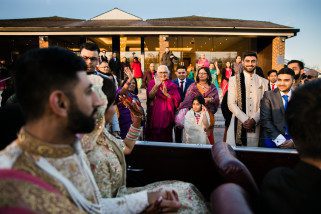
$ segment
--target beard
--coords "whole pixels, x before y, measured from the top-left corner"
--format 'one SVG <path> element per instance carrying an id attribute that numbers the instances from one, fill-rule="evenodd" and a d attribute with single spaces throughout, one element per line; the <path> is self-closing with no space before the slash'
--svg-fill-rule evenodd
<path id="1" fill-rule="evenodd" d="M 72 104 L 68 113 L 69 115 L 67 127 L 71 132 L 75 134 L 80 133 L 89 133 L 94 130 L 96 120 L 94 116 L 97 111 L 97 109 L 94 109 L 93 113 L 89 116 L 85 115 L 75 104 Z"/>
<path id="2" fill-rule="evenodd" d="M 245 65 L 243 69 L 249 73 L 253 73 L 256 67 L 255 66 L 253 67 L 245 67 Z"/>

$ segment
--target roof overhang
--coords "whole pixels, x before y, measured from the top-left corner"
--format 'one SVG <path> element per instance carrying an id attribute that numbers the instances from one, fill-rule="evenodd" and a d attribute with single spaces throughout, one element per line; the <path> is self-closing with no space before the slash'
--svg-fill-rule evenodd
<path id="1" fill-rule="evenodd" d="M 93 28 L 87 27 L 56 27 L 58 28 L 35 27 L 29 28 L 31 27 L 0 27 L 0 35 L 5 36 L 5 35 L 10 36 L 55 36 L 73 36 L 98 35 L 96 36 L 125 35 L 188 35 L 213 36 L 217 35 L 238 36 L 281 36 L 289 38 L 295 36 L 301 30 L 290 28 L 255 28 L 233 27 L 217 27 L 213 28 L 203 27 L 175 27 L 171 26 L 163 27 L 150 27 L 152 26 L 144 27 L 97 27 Z"/>

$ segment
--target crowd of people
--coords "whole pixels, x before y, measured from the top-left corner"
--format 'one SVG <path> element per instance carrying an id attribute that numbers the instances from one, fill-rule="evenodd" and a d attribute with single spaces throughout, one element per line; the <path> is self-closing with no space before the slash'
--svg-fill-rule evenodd
<path id="1" fill-rule="evenodd" d="M 115 52 L 110 59 L 100 54 L 100 48 L 94 43 L 87 42 L 80 47 L 80 57 L 68 50 L 57 47 L 31 50 L 19 58 L 13 69 L 15 76 L 9 96 L 4 101 L 0 111 L 0 117 L 8 120 L 2 120 L 1 134 L 0 176 L 12 176 L 12 181 L 0 180 L 2 200 L 6 199 L 5 205 L 13 207 L 18 203 L 37 212 L 52 210 L 56 212 L 69 211 L 73 213 L 106 213 L 110 210 L 116 210 L 120 213 L 167 212 L 193 213 L 197 211 L 208 212 L 208 207 L 193 184 L 179 181 L 161 181 L 137 188 L 126 188 L 126 166 L 125 155 L 131 154 L 137 140 L 184 143 L 215 144 L 214 134 L 215 116 L 220 104 L 225 118 L 225 135 L 223 141 L 234 146 L 258 146 L 276 148 L 296 148 L 305 155 L 304 162 L 314 166 L 320 166 L 312 159 L 319 156 L 303 146 L 303 140 L 296 133 L 291 116 L 289 125 L 286 119 L 288 104 L 299 89 L 305 90 L 310 87 L 301 86 L 318 78 L 318 72 L 311 70 L 304 73 L 304 64 L 297 60 L 288 61 L 287 66 L 278 71 L 274 70 L 267 71 L 267 80 L 258 66 L 257 55 L 253 52 L 247 52 L 236 58 L 235 63 L 226 62 L 224 69 L 220 69 L 217 62 L 209 62 L 203 53 L 196 64 L 196 69 L 178 65 L 174 72 L 174 62 L 176 58 L 167 47 L 156 70 L 153 62 L 144 73 L 136 56 L 132 63 L 127 63 L 126 59 L 119 60 Z M 147 109 L 143 108 L 138 96 L 139 88 L 146 88 Z M 34 194 L 41 202 L 49 200 L 53 203 L 35 203 L 32 197 L 27 198 L 25 194 Z M 219 85 L 219 75 L 223 78 Z M 174 73 L 177 78 L 172 80 Z"/>
<path id="2" fill-rule="evenodd" d="M 253 52 L 248 52 L 235 58 L 235 62 L 227 61 L 221 68 L 217 61 L 211 61 L 206 58 L 205 54 L 201 54 L 195 66 L 191 65 L 187 68 L 180 64 L 174 69 L 174 62 L 178 59 L 167 46 L 157 67 L 157 62 L 149 64 L 149 68 L 143 72 L 138 57 L 134 57 L 130 64 L 125 56 L 120 61 L 115 52 L 108 58 L 104 49 L 100 54 L 100 49 L 95 43 L 87 42 L 80 47 L 80 56 L 85 60 L 88 74 L 94 74 L 106 79 L 112 80 L 116 90 L 115 106 L 116 110 L 110 122 L 105 125 L 112 135 L 121 139 L 125 138 L 129 130 L 132 120 L 130 110 L 120 101 L 120 97 L 125 97 L 141 106 L 143 112 L 141 124 L 144 129 L 138 139 L 150 141 L 206 144 L 215 142 L 214 135 L 215 115 L 220 104 L 225 121 L 225 130 L 223 139 L 217 139 L 218 141 L 222 140 L 234 146 L 254 146 L 292 148 L 292 144 L 287 143 L 292 140 L 287 134 L 287 129 L 284 117 L 286 105 L 281 106 L 281 101 L 286 104 L 291 98 L 292 91 L 299 86 L 318 77 L 318 72 L 314 70 L 304 71 L 304 65 L 301 61 L 295 60 L 290 61 L 287 66 L 289 69 L 277 71 L 273 70 L 268 71 L 265 79 L 262 69 L 258 66 L 257 55 Z M 193 123 L 189 123 L 188 129 L 185 125 L 186 117 L 191 115 L 186 113 L 193 109 L 193 103 L 198 96 L 203 96 L 205 103 L 200 103 L 202 111 L 194 111 Z M 2 94 L 2 107 L 7 103 L 13 103 L 17 102 L 13 87 L 8 86 Z M 138 96 L 141 88 L 146 89 L 147 107 L 143 109 Z M 189 136 L 204 136 L 204 133 L 208 137 L 203 140 L 192 141 Z M 208 125 L 204 125 L 200 117 L 209 119 Z M 271 93 L 265 91 L 274 91 L 275 95 L 272 102 Z M 283 80 L 283 76 L 289 77 L 287 84 Z M 271 112 L 283 113 L 272 117 Z M 283 94 L 289 94 L 285 102 Z M 289 68 L 294 72 L 293 76 Z"/>

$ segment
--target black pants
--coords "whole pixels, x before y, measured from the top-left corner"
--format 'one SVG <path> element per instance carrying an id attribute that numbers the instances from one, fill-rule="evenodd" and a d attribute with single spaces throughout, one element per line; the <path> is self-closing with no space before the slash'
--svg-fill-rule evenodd
<path id="1" fill-rule="evenodd" d="M 175 136 L 175 142 L 178 143 L 182 143 L 182 135 L 183 129 L 178 127 L 176 127 L 174 128 Z"/>

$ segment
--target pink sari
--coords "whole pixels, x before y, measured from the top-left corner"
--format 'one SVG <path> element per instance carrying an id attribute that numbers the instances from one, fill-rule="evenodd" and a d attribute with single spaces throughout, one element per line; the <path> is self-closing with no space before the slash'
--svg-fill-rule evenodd
<path id="1" fill-rule="evenodd" d="M 166 97 L 161 90 L 163 85 L 160 85 L 155 95 L 154 99 L 148 101 L 147 112 L 146 139 L 146 140 L 168 142 L 172 142 L 172 131 L 174 124 L 175 112 L 179 105 L 181 98 L 179 93 L 178 86 L 170 80 L 166 80 L 165 84 L 167 88 L 167 92 L 170 94 L 171 98 Z M 150 92 L 155 84 L 155 80 L 151 80 L 148 86 L 147 91 L 147 95 L 148 97 Z"/>

